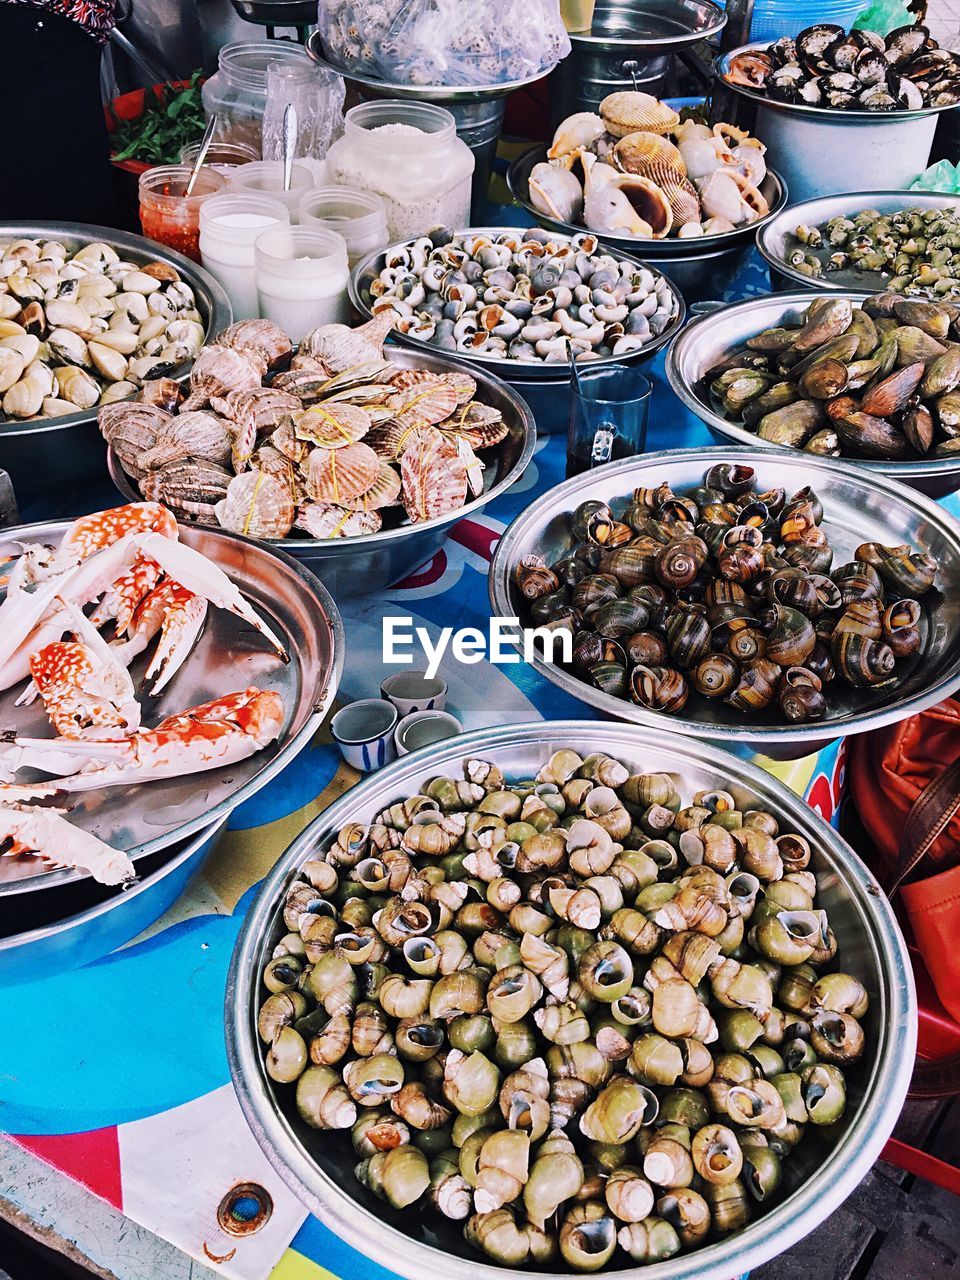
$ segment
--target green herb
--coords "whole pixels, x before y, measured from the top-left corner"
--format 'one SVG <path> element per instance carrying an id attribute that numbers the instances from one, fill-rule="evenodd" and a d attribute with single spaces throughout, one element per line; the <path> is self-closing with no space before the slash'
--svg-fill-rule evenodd
<path id="1" fill-rule="evenodd" d="M 180 163 L 180 149 L 202 137 L 205 125 L 201 94 L 202 70 L 194 72 L 185 88 L 179 89 L 169 84 L 163 86 L 158 96 L 150 90 L 145 91 L 143 112 L 136 119 L 127 121 L 116 120 L 112 135 L 113 159 L 118 162 L 132 158 L 153 165 Z"/>

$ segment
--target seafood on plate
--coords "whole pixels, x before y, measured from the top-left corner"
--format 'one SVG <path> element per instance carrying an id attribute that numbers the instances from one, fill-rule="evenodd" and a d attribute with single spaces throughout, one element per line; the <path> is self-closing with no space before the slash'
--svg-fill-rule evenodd
<path id="1" fill-rule="evenodd" d="M 478 382 L 464 371 L 436 372 L 397 366 L 384 356 L 384 341 L 398 318 L 390 309 L 360 328 L 328 323 L 306 335 L 295 355 L 288 337 L 268 320 L 241 321 L 227 329 L 197 355 L 187 397 L 181 400 L 160 382 L 148 381 L 137 401 L 103 407 L 98 416 L 101 431 L 146 500 L 165 504 L 182 519 L 222 527 L 254 538 L 346 538 L 379 532 L 385 519 L 418 523 L 449 514 L 483 492 L 483 455 L 503 441 L 509 431 L 500 411 L 478 399 Z"/>
<path id="2" fill-rule="evenodd" d="M 801 30 L 796 37 L 785 36 L 772 43 L 748 48 L 731 56 L 724 75 L 728 82 L 777 101 L 839 111 L 898 111 L 953 106 L 960 102 L 960 56 L 939 46 L 926 27 L 919 24 L 897 28 L 884 37 L 873 31 L 856 28 L 848 31 L 836 24 L 819 23 Z"/>
<path id="3" fill-rule="evenodd" d="M 697 118 L 686 119 L 651 95 L 637 91 L 621 91 L 605 97 L 596 114 L 581 111 L 562 122 L 556 130 L 546 160 L 532 167 L 528 185 L 529 202 L 538 212 L 562 222 L 578 224 L 601 234 L 652 239 L 724 234 L 767 215 L 770 207 L 760 188 L 767 171 L 764 145 L 742 128 L 720 122 L 711 127 Z"/>
<path id="4" fill-rule="evenodd" d="M 17 705 L 39 698 L 57 736 L 33 739 L 8 729 L 0 738 L 0 845 L 5 856 L 38 855 L 58 864 L 80 866 L 107 884 L 134 878 L 130 859 L 47 808 L 37 808 L 34 802 L 68 793 L 189 775 L 244 760 L 277 739 L 283 727 L 284 706 L 279 694 L 250 687 L 165 717 L 152 728 L 145 725 L 128 665 L 158 637 L 158 645 L 146 672 L 154 695 L 166 686 L 189 657 L 210 606 L 231 611 L 255 629 L 284 662 L 288 657 L 282 642 L 216 563 L 179 541 L 177 522 L 162 505 L 144 502 L 76 519 L 56 548 L 27 544 L 7 568 L 5 597 L 0 605 L 0 690 L 26 682 Z M 17 779 L 25 768 L 51 775 L 41 784 Z M 109 641 L 100 628 L 115 623 Z"/>
<path id="5" fill-rule="evenodd" d="M 515 231 L 453 233 L 444 230 L 388 250 L 380 274 L 371 282 L 367 302 L 375 317 L 393 315 L 398 332 L 445 350 L 488 359 L 566 364 L 572 356 L 579 360 L 625 355 L 642 350 L 664 333 L 679 314 L 678 298 L 665 278 L 640 262 L 629 261 L 606 251 L 596 235 L 585 233 L 567 237 L 538 227 Z"/>
<path id="6" fill-rule="evenodd" d="M 135 263 L 124 259 L 109 243 L 91 242 L 74 251 L 58 240 L 24 239 L 0 242 L 0 421 L 19 421 L 68 415 L 132 397 L 148 378 L 160 379 L 195 358 L 207 334 L 192 288 L 168 262 Z"/>

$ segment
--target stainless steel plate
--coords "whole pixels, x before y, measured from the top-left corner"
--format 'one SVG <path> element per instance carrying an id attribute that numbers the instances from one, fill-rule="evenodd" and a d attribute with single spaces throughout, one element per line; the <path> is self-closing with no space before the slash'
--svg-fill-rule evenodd
<path id="1" fill-rule="evenodd" d="M 553 750 L 564 746 L 582 753 L 604 751 L 637 770 L 671 772 L 687 796 L 697 789 L 728 788 L 743 807 L 770 807 L 787 827 L 810 840 L 821 900 L 838 938 L 840 963 L 864 982 L 872 1004 L 865 1027 L 871 1048 L 850 1075 L 847 1112 L 838 1135 L 808 1134 L 784 1164 L 783 1193 L 744 1230 L 702 1249 L 660 1263 L 603 1272 L 621 1280 L 726 1280 L 761 1265 L 815 1229 L 855 1189 L 877 1157 L 900 1112 L 911 1075 L 916 1042 L 916 1002 L 908 954 L 890 906 L 853 850 L 798 796 L 766 772 L 701 743 L 632 726 L 567 721 L 505 726 L 478 731 L 405 757 L 358 786 L 322 814 L 288 849 L 262 886 L 243 925 L 232 959 L 225 1004 L 227 1049 L 233 1083 L 251 1130 L 275 1169 L 302 1203 L 344 1242 L 389 1269 L 413 1280 L 519 1280 L 530 1272 L 492 1265 L 463 1241 L 461 1225 L 427 1213 L 395 1212 L 360 1186 L 352 1173 L 357 1160 L 347 1135 L 308 1129 L 290 1104 L 292 1088 L 278 1088 L 266 1075 L 256 1024 L 262 968 L 285 929 L 281 910 L 285 893 L 304 861 L 326 846 L 346 821 L 365 823 L 388 804 L 413 794 L 435 775 L 461 776 L 461 761 L 470 755 L 496 762 L 510 779 L 531 778 Z M 536 1272 L 554 1280 L 561 1272 Z"/>
<path id="2" fill-rule="evenodd" d="M 70 795 L 70 820 L 136 859 L 165 848 L 209 826 L 259 790 L 308 743 L 334 701 L 344 657 L 344 633 L 339 613 L 327 590 L 302 566 L 286 555 L 227 532 L 182 528 L 182 541 L 218 563 L 286 645 L 291 661 L 283 665 L 258 633 L 234 616 L 211 606 L 201 638 L 187 662 L 158 699 L 144 699 L 144 723 L 148 725 L 212 698 L 253 685 L 282 694 L 287 720 L 279 740 L 242 763 L 183 778 Z M 73 869 L 53 870 L 38 857 L 0 858 L 0 895 L 57 886 L 86 876 Z M 22 685 L 0 694 L 0 728 L 40 738 L 53 736 L 41 704 L 17 708 L 14 704 Z M 16 555 L 20 541 L 56 543 L 69 522 L 27 525 L 0 533 L 0 557 Z M 140 687 L 145 654 L 131 668 L 135 687 Z"/>
<path id="3" fill-rule="evenodd" d="M 557 485 L 513 521 L 498 544 L 488 579 L 494 615 L 526 617 L 512 571 L 522 556 L 536 553 L 552 564 L 573 545 L 568 516 L 585 499 L 602 499 L 621 512 L 634 488 L 667 482 L 681 495 L 701 483 L 706 469 L 718 462 L 746 463 L 756 470 L 759 490 L 781 486 L 790 494 L 810 484 L 826 508 L 823 526 L 835 551 L 835 566 L 852 559 L 855 547 L 866 540 L 892 544 L 906 542 L 936 557 L 941 568 L 937 589 L 923 598 L 921 654 L 897 663 L 898 678 L 892 686 L 873 692 L 854 689 L 838 679 L 830 687 L 829 709 L 824 720 L 800 725 L 786 724 L 774 709 L 753 720 L 722 704 L 693 695 L 679 717 L 659 714 L 598 690 L 562 668 L 536 659 L 534 667 L 560 688 L 608 716 L 666 732 L 705 739 L 746 755 L 763 754 L 775 759 L 794 758 L 814 752 L 835 737 L 880 728 L 941 701 L 960 686 L 960 525 L 935 503 L 885 477 L 868 474 L 839 461 L 803 454 L 725 447 L 661 452 L 610 464 Z"/>
<path id="4" fill-rule="evenodd" d="M 727 353 L 764 329 L 784 324 L 798 324 L 812 300 L 811 291 L 775 294 L 725 306 L 692 321 L 672 344 L 667 356 L 666 370 L 669 383 L 684 405 L 705 422 L 715 434 L 755 449 L 769 449 L 781 454 L 797 453 L 768 445 L 743 425 L 729 421 L 701 396 L 699 389 L 703 377 Z M 925 458 L 914 461 L 877 461 L 848 458 L 841 460 L 849 468 L 893 478 L 936 498 L 960 489 L 960 456 L 949 458 Z M 859 306 L 870 294 L 846 291 L 837 295 L 848 297 Z"/>
<path id="5" fill-rule="evenodd" d="M 589 32 L 570 33 L 575 49 L 613 54 L 654 56 L 675 53 L 693 44 L 716 35 L 726 24 L 727 16 L 721 7 L 707 0 L 597 0 Z"/>
<path id="6" fill-rule="evenodd" d="M 648 263 L 656 263 L 668 272 L 673 261 L 704 257 L 728 251 L 734 251 L 753 243 L 757 231 L 777 215 L 786 202 L 787 194 L 783 181 L 775 171 L 769 169 L 759 188 L 769 206 L 769 212 L 757 221 L 722 234 L 679 238 L 675 236 L 659 239 L 603 234 L 604 243 L 619 252 L 641 254 Z M 585 227 L 549 217 L 534 207 L 529 198 L 529 177 L 534 166 L 546 160 L 547 146 L 538 144 L 515 159 L 507 172 L 508 186 L 515 199 L 545 226 L 568 235 L 585 232 Z"/>
<path id="7" fill-rule="evenodd" d="M 565 366 L 537 361 L 522 361 L 471 353 L 446 351 L 424 340 L 393 332 L 389 342 L 418 351 L 431 351 L 474 369 L 485 367 L 507 381 L 556 381 L 563 378 Z M 372 315 L 370 287 L 382 269 L 388 255 L 414 242 L 407 240 L 373 253 L 357 264 L 352 273 L 350 283 L 350 299 L 366 319 Z M 649 359 L 683 328 L 686 312 L 683 298 L 671 281 L 663 276 L 676 302 L 676 315 L 663 332 L 640 350 L 625 356 L 613 356 L 589 362 L 592 367 L 616 363 L 637 363 Z M 457 236 L 514 234 L 527 229 L 501 226 L 463 229 L 456 232 Z M 664 275 L 659 269 L 630 253 L 617 250 L 618 257 L 641 267 L 647 267 L 656 278 Z M 559 243 L 569 241 L 572 236 L 555 232 L 554 239 Z M 579 227 L 577 234 L 592 234 Z M 607 240 L 601 237 L 602 245 Z M 569 380 L 569 369 L 565 380 Z"/>
<path id="8" fill-rule="evenodd" d="M 760 226 L 757 238 L 758 248 L 773 272 L 789 279 L 792 285 L 821 292 L 840 291 L 881 292 L 886 289 L 891 277 L 875 271 L 843 270 L 826 272 L 818 277 L 810 277 L 791 265 L 787 260 L 790 253 L 798 248 L 817 257 L 824 266 L 835 249 L 825 243 L 821 249 L 810 249 L 798 240 L 795 233 L 798 226 L 819 227 L 835 217 L 852 217 L 863 210 L 875 210 L 884 214 L 906 209 L 960 209 L 960 198 L 942 193 L 903 191 L 869 191 L 820 198 L 789 206 Z"/>

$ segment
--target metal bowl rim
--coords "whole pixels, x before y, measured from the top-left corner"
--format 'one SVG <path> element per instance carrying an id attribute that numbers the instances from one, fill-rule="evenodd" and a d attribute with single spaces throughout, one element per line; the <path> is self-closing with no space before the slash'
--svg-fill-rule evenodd
<path id="1" fill-rule="evenodd" d="M 680 359 L 695 343 L 699 335 L 711 327 L 719 327 L 726 316 L 744 314 L 751 310 L 759 310 L 775 302 L 781 306 L 781 314 L 792 307 L 809 307 L 815 299 L 815 291 L 807 289 L 793 292 L 776 292 L 730 304 L 691 320 L 672 342 L 666 358 L 665 370 L 670 387 L 686 407 L 716 432 L 749 447 L 787 456 L 803 451 L 764 444 L 757 435 L 724 418 L 703 402 L 687 384 L 680 369 Z M 849 457 L 834 459 L 863 469 L 873 474 L 908 482 L 925 478 L 960 475 L 960 453 L 954 457 L 882 461 Z M 848 298 L 855 303 L 861 303 L 877 295 L 869 292 L 844 290 L 829 293 L 832 298 Z"/>
<path id="2" fill-rule="evenodd" d="M 727 22 L 727 13 L 711 0 L 697 0 L 705 9 L 714 10 L 713 25 L 697 32 L 689 31 L 681 35 L 666 37 L 625 36 L 621 38 L 614 35 L 596 36 L 586 33 L 567 32 L 572 44 L 582 45 L 586 51 L 615 51 L 623 49 L 640 49 L 655 57 L 662 51 L 669 54 L 703 40 L 708 40 L 723 30 Z"/>
<path id="3" fill-rule="evenodd" d="M 760 105 L 775 110 L 792 112 L 815 120 L 841 123 L 848 121 L 853 124 L 874 123 L 900 123 L 919 119 L 953 109 L 958 103 L 940 107 L 927 106 L 919 109 L 907 109 L 891 111 L 847 110 L 782 102 L 731 82 L 725 76 L 730 59 L 739 54 L 750 51 L 765 50 L 777 42 L 773 41 L 758 41 L 747 43 L 717 56 L 713 63 L 714 70 L 726 88 Z"/>
<path id="4" fill-rule="evenodd" d="M 255 1023 L 259 987 L 256 961 L 286 888 L 316 840 L 318 830 L 335 830 L 367 796 L 392 793 L 429 764 L 439 771 L 467 755 L 541 742 L 545 736 L 564 742 L 594 740 L 596 748 L 615 755 L 637 749 L 664 751 L 662 735 L 644 727 L 566 720 L 500 726 L 475 731 L 402 757 L 339 798 L 296 838 L 264 881 L 240 929 L 227 976 L 224 1016 L 228 1064 L 241 1109 L 262 1151 L 293 1193 L 355 1250 L 392 1270 L 400 1257 L 411 1258 L 403 1273 L 438 1280 L 476 1275 L 486 1280 L 507 1276 L 517 1280 L 527 1272 L 454 1256 L 394 1229 L 357 1203 L 305 1154 L 267 1088 Z M 736 772 L 738 782 L 803 828 L 817 827 L 820 847 L 860 908 L 879 968 L 886 1008 L 877 1033 L 888 1048 L 884 1060 L 874 1062 L 874 1079 L 847 1131 L 814 1174 L 779 1205 L 745 1230 L 698 1251 L 642 1268 L 654 1280 L 726 1280 L 778 1255 L 816 1227 L 849 1196 L 876 1160 L 904 1102 L 912 1073 L 917 1033 L 916 993 L 907 948 L 890 906 L 856 852 L 804 801 L 773 775 L 720 749 L 674 735 L 668 745 L 670 769 L 681 769 L 686 762 Z M 620 1280 L 633 1280 L 636 1267 L 602 1273 Z M 547 1280 L 570 1280 L 572 1272 L 536 1272 Z"/>
<path id="5" fill-rule="evenodd" d="M 206 292 L 202 299 L 209 312 L 205 342 L 209 342 L 233 321 L 232 307 L 225 291 L 218 281 L 201 266 L 177 251 L 133 233 L 92 224 L 41 222 L 27 224 L 0 222 L 0 240 L 8 237 L 45 239 L 80 240 L 81 244 L 101 241 L 113 248 L 131 250 L 173 266 L 196 292 L 198 284 Z M 60 430 L 96 422 L 99 403 L 90 409 L 56 417 L 0 422 L 0 442 L 6 437 L 18 438 L 49 431 Z M 176 367 L 169 376 L 180 383 L 189 378 L 193 363 L 191 359 Z"/>
<path id="6" fill-rule="evenodd" d="M 533 668 L 568 694 L 615 719 L 693 738 L 722 742 L 755 744 L 758 752 L 773 739 L 783 746 L 817 742 L 881 728 L 939 703 L 960 687 L 960 642 L 949 670 L 932 687 L 877 711 L 866 710 L 842 721 L 823 720 L 796 725 L 716 725 L 657 713 L 596 689 L 558 666 L 534 656 Z M 516 615 L 508 593 L 512 569 L 520 555 L 532 553 L 525 536 L 541 511 L 559 497 L 569 497 L 568 511 L 588 496 L 592 478 L 657 470 L 668 473 L 670 466 L 701 458 L 705 469 L 716 462 L 730 461 L 767 466 L 768 450 L 747 450 L 728 445 L 655 452 L 616 461 L 561 482 L 516 517 L 507 528 L 495 548 L 488 577 L 488 592 L 494 615 L 510 617 Z M 883 475 L 858 476 L 838 459 L 823 458 L 790 450 L 784 460 L 837 475 L 917 509 L 960 552 L 960 524 L 934 500 Z M 637 486 L 624 482 L 624 493 Z"/>
<path id="7" fill-rule="evenodd" d="M 565 383 L 569 381 L 569 370 L 563 375 L 566 366 L 553 363 L 512 360 L 465 352 L 450 352 L 429 342 L 393 331 L 389 338 L 394 344 L 420 351 L 434 351 L 462 365 L 489 369 L 497 373 L 503 381 L 512 382 L 511 373 L 519 375 L 517 380 L 532 382 L 552 381 Z M 631 253 L 608 247 L 611 255 L 648 270 L 657 278 L 663 278 L 676 303 L 676 314 L 660 335 L 637 351 L 590 361 L 591 366 L 598 367 L 618 363 L 638 363 L 653 356 L 681 332 L 686 321 L 686 305 L 682 294 L 658 264 L 642 260 Z M 366 319 L 374 315 L 360 293 L 359 282 L 387 254 L 411 245 L 418 237 L 409 237 L 385 248 L 373 251 L 357 263 L 350 274 L 349 295 L 351 303 Z M 454 236 L 520 234 L 532 228 L 500 226 L 480 226 L 456 230 Z M 570 240 L 574 234 L 597 235 L 580 227 L 572 233 L 562 233 L 547 227 L 555 238 Z M 603 237 L 597 236 L 602 251 L 605 247 Z"/>
<path id="8" fill-rule="evenodd" d="M 320 697 L 299 731 L 286 739 L 275 754 L 254 777 L 208 811 L 192 819 L 145 847 L 130 853 L 134 861 L 187 838 L 217 821 L 228 818 L 233 810 L 256 794 L 304 749 L 323 721 L 334 701 L 342 676 L 346 645 L 343 621 L 333 597 L 319 578 L 295 557 L 277 547 L 222 529 L 184 524 L 184 530 L 222 537 L 250 547 L 255 552 L 277 557 L 299 580 L 301 588 L 313 593 L 330 626 L 331 636 L 331 667 Z M 21 539 L 12 536 L 24 534 L 28 543 L 57 530 L 64 533 L 72 522 L 68 519 L 33 523 L 0 529 L 0 541 Z M 88 873 L 76 868 L 46 871 L 35 878 L 31 891 L 50 888 L 88 878 Z M 14 890 L 19 881 L 0 884 L 0 898 L 29 890 Z"/>
<path id="9" fill-rule="evenodd" d="M 780 228 L 779 223 L 789 230 L 789 224 L 796 218 L 796 225 L 807 223 L 812 226 L 818 226 L 826 219 L 872 208 L 870 201 L 898 199 L 903 208 L 909 208 L 914 200 L 925 208 L 950 207 L 942 203 L 952 199 L 956 212 L 960 214 L 960 197 L 941 192 L 880 190 L 818 197 L 781 208 L 773 218 L 768 219 L 757 234 L 757 248 L 769 267 L 809 291 L 822 290 L 826 292 L 842 293 L 851 291 L 845 286 L 833 284 L 828 275 L 808 277 L 777 256 L 769 243 L 770 239 Z M 838 208 L 833 212 L 818 212 L 818 206 L 833 206 L 850 202 L 848 209 Z M 856 202 L 865 201 L 858 209 Z M 872 293 L 884 292 L 881 287 Z M 816 222 L 810 222 L 810 217 L 816 217 Z M 809 216 L 803 216 L 805 210 Z"/>
<path id="10" fill-rule="evenodd" d="M 538 220 L 545 221 L 549 229 L 561 230 L 568 235 L 579 233 L 595 234 L 609 243 L 628 244 L 642 248 L 644 252 L 653 251 L 651 262 L 659 266 L 677 261 L 687 261 L 726 249 L 734 249 L 750 245 L 756 233 L 785 210 L 789 193 L 785 179 L 774 168 L 768 168 L 760 185 L 772 178 L 775 190 L 775 199 L 767 214 L 753 222 L 728 232 L 685 239 L 667 237 L 659 239 L 630 236 L 609 237 L 603 233 L 591 232 L 589 228 L 550 217 L 535 209 L 520 188 L 520 172 L 522 165 L 534 155 L 544 151 L 544 144 L 538 143 L 524 151 L 511 162 L 506 175 L 507 185 L 515 200 Z M 682 253 L 674 250 L 688 247 L 692 251 Z M 699 254 L 692 252 L 702 246 L 704 251 Z"/>

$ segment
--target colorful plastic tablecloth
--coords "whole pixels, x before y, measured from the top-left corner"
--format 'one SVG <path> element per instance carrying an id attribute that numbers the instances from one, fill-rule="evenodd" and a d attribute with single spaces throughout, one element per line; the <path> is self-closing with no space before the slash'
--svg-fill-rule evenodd
<path id="1" fill-rule="evenodd" d="M 324 729 L 310 747 L 258 795 L 235 811 L 219 846 L 184 897 L 158 924 L 123 950 L 75 972 L 0 991 L 0 1026 L 6 1028 L 0 1084 L 0 1129 L 131 1217 L 203 1262 L 238 1280 L 304 1280 L 332 1275 L 351 1280 L 381 1280 L 389 1274 L 354 1252 L 304 1212 L 260 1153 L 244 1122 L 229 1079 L 222 1029 L 224 979 L 240 923 L 259 881 L 298 832 L 356 778 L 341 762 Z M 383 676 L 381 622 L 387 614 L 410 615 L 433 633 L 451 621 L 485 628 L 489 615 L 486 576 L 493 547 L 511 518 L 564 476 L 563 434 L 543 436 L 523 480 L 476 517 L 461 521 L 433 562 L 379 598 L 347 601 L 342 609 L 348 640 L 340 703 L 376 694 Z M 452 662 L 440 669 L 450 685 L 448 705 L 468 728 L 546 718 L 593 718 L 594 713 L 523 665 L 462 667 Z M 648 443 L 650 450 L 704 445 L 710 441 L 705 426 L 686 412 L 666 385 L 662 356 L 653 364 L 654 392 Z M 828 819 L 834 818 L 842 787 L 842 753 L 835 744 L 819 755 L 774 769 Z M 233 1185 L 254 1182 L 268 1190 L 274 1209 L 266 1225 L 252 1235 L 234 1236 L 218 1225 L 217 1207 Z M 768 292 L 768 279 L 759 259 L 752 259 L 729 296 Z M 103 505 L 104 495 L 78 495 L 72 512 Z M 28 508 L 25 519 L 50 513 Z"/>

